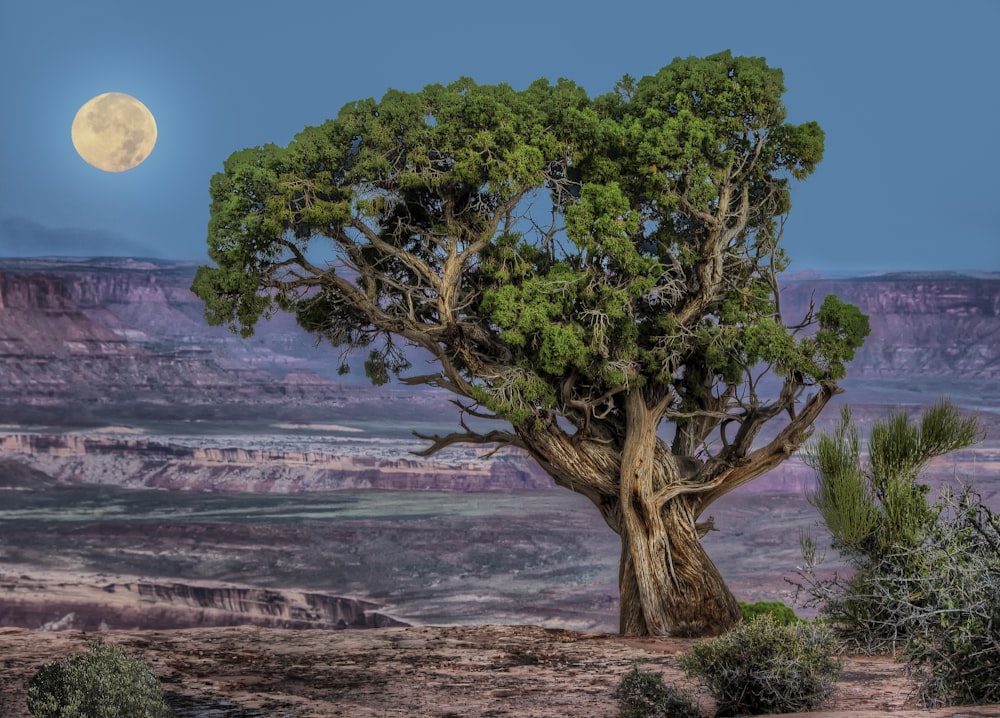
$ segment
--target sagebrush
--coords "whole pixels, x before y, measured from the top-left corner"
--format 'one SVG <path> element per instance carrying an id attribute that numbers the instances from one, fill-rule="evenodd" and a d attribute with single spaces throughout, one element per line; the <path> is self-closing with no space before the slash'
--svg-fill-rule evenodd
<path id="1" fill-rule="evenodd" d="M 719 716 L 784 713 L 809 711 L 821 707 L 832 695 L 841 664 L 835 655 L 837 644 L 832 634 L 824 627 L 807 623 L 780 625 L 767 613 L 742 623 L 726 634 L 699 644 L 680 659 L 680 665 L 690 677 L 697 679 L 714 698 Z"/>
<path id="2" fill-rule="evenodd" d="M 620 705 L 619 718 L 701 718 L 701 713 L 694 699 L 686 692 L 676 687 L 664 683 L 662 674 L 643 670 L 634 664 L 632 668 L 621 680 L 615 693 Z"/>
<path id="3" fill-rule="evenodd" d="M 29 712 L 36 718 L 168 718 L 172 713 L 166 703 L 158 680 L 146 663 L 129 655 L 120 647 L 97 640 L 89 643 L 89 652 L 85 654 L 72 654 L 60 660 L 44 664 L 29 681 L 27 702 Z"/>
<path id="4" fill-rule="evenodd" d="M 945 492 L 940 500 L 938 520 L 921 545 L 913 550 L 912 560 L 927 567 L 916 578 L 907 580 L 906 591 L 911 598 L 900 607 L 906 635 L 905 655 L 910 673 L 917 678 L 921 700 L 927 706 L 961 704 L 1000 703 L 1000 519 L 969 486 L 957 493 Z M 896 588 L 893 593 L 902 594 L 904 589 Z"/>

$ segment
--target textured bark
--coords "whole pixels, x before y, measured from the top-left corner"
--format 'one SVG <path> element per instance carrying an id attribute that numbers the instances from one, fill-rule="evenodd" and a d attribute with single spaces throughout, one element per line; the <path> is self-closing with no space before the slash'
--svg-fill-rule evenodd
<path id="1" fill-rule="evenodd" d="M 622 535 L 623 559 L 619 574 L 621 594 L 620 632 L 624 635 L 712 636 L 724 633 L 738 621 L 741 614 L 738 604 L 712 561 L 702 547 L 694 525 L 691 507 L 685 499 L 674 499 L 662 511 L 663 538 L 643 535 Z M 667 586 L 662 594 L 644 596 L 638 589 L 638 580 L 631 560 L 625 560 L 626 554 L 645 553 L 656 584 Z M 663 625 L 656 625 L 655 620 L 663 620 Z"/>
<path id="2" fill-rule="evenodd" d="M 655 433 L 661 418 L 656 409 L 648 409 L 639 392 L 625 398 L 628 432 L 623 449 L 620 479 L 622 562 L 620 570 L 621 606 L 620 631 L 626 635 L 676 635 L 689 636 L 716 635 L 730 629 L 740 617 L 738 605 L 718 571 L 701 546 L 693 503 L 684 492 L 663 503 L 659 498 L 662 491 L 678 486 L 685 480 L 674 457 L 657 450 L 663 445 Z"/>
<path id="3" fill-rule="evenodd" d="M 710 636 L 725 632 L 740 619 L 739 605 L 700 543 L 711 522 L 697 522 L 701 514 L 713 501 L 780 464 L 798 449 L 824 405 L 839 391 L 834 383 L 823 383 L 770 442 L 742 456 L 731 444 L 727 458 L 717 456 L 704 462 L 677 455 L 657 436 L 666 405 L 649 406 L 639 390 L 621 397 L 624 413 L 624 436 L 620 442 L 582 439 L 567 434 L 554 423 L 546 426 L 531 424 L 517 428 L 518 441 L 560 485 L 587 496 L 597 507 L 607 524 L 622 538 L 619 572 L 620 604 L 620 632 L 626 635 Z"/>

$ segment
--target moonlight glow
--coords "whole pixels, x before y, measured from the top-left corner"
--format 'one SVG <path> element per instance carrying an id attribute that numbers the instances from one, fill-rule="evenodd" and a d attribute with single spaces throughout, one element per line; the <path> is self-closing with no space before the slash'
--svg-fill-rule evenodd
<path id="1" fill-rule="evenodd" d="M 154 117 L 142 102 L 127 94 L 112 92 L 96 96 L 83 105 L 77 113 L 72 124 L 72 141 L 79 155 L 92 166 L 108 172 L 122 172 L 140 164 L 148 157 L 156 143 L 157 129 Z"/>

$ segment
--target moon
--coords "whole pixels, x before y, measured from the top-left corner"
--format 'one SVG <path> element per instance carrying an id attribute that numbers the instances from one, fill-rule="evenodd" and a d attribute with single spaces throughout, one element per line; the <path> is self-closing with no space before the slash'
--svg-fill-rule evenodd
<path id="1" fill-rule="evenodd" d="M 143 103 L 129 95 L 117 92 L 108 92 L 92 98 L 79 109 L 74 118 L 71 131 L 73 145 L 80 156 L 91 165 L 106 172 L 123 172 L 141 164 L 153 150 L 157 139 L 157 126 L 153 115 Z"/>

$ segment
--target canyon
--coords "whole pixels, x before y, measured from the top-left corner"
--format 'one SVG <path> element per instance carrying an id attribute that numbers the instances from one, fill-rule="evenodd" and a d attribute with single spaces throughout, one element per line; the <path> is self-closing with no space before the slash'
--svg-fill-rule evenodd
<path id="1" fill-rule="evenodd" d="M 366 488 L 470 490 L 515 490 L 551 486 L 543 471 L 515 452 L 503 452 L 488 463 L 480 460 L 485 452 L 464 446 L 425 459 L 414 454 L 426 445 L 410 433 L 441 434 L 456 428 L 457 412 L 444 393 L 398 384 L 370 387 L 354 359 L 352 373 L 341 376 L 338 349 L 318 344 L 286 315 L 277 313 L 246 340 L 203 321 L 201 301 L 190 292 L 195 264 L 122 258 L 72 259 L 0 259 L 0 425 L 0 454 L 65 481 L 115 482 L 119 485 L 198 490 L 299 491 Z M 853 278 L 789 277 L 783 284 L 782 309 L 787 321 L 795 322 L 831 292 L 868 313 L 873 332 L 850 365 L 845 394 L 835 404 L 870 407 L 875 415 L 889 406 L 918 407 L 947 396 L 966 408 L 992 413 L 1000 409 L 1000 274 L 893 274 Z M 786 489 L 810 480 L 798 466 L 756 482 L 758 490 Z M 827 426 L 836 414 L 831 408 L 824 417 Z"/>
<path id="2" fill-rule="evenodd" d="M 297 327 L 291 316 L 279 313 L 258 324 L 253 336 L 244 340 L 223 327 L 209 327 L 202 318 L 203 306 L 189 289 L 197 266 L 189 263 L 109 258 L 101 260 L 41 259 L 2 259 L 0 268 L 0 398 L 35 417 L 53 418 L 38 408 L 59 405 L 75 407 L 83 420 L 93 413 L 113 414 L 113 407 L 140 416 L 182 418 L 188 415 L 235 417 L 225 409 L 234 405 L 252 406 L 267 416 L 287 414 L 300 418 L 345 406 L 396 417 L 418 404 L 424 417 L 450 409 L 439 393 L 396 385 L 370 387 L 354 361 L 351 374 L 341 376 L 338 349 L 321 345 Z M 781 300 L 784 319 L 793 324 L 830 293 L 856 305 L 871 318 L 872 333 L 849 367 L 851 380 L 875 377 L 919 383 L 927 379 L 994 383 L 1000 376 L 1000 274 L 900 274 L 835 279 L 791 277 L 784 281 Z"/>
<path id="3" fill-rule="evenodd" d="M 203 321 L 201 303 L 189 290 L 196 266 L 152 259 L 0 259 L 0 575 L 0 623 L 92 630 L 101 613 L 122 618 L 121 627 L 308 624 L 359 627 L 386 621 L 433 623 L 529 622 L 574 630 L 615 630 L 617 541 L 584 499 L 552 488 L 546 474 L 524 456 L 509 450 L 488 457 L 482 447 L 453 447 L 427 458 L 415 454 L 427 445 L 411 433 L 441 434 L 456 428 L 456 408 L 439 392 L 400 385 L 370 387 L 353 359 L 351 373 L 342 377 L 337 349 L 317 344 L 286 315 L 276 314 L 246 340 Z M 869 313 L 873 333 L 850 366 L 846 389 L 819 422 L 829 429 L 839 407 L 849 403 L 862 428 L 894 406 L 913 410 L 946 396 L 978 414 L 991 433 L 984 444 L 935 463 L 931 473 L 936 485 L 971 476 L 991 503 L 1000 502 L 1000 274 L 899 274 L 852 278 L 790 277 L 783 283 L 782 310 L 794 322 L 831 292 Z M 742 600 L 795 599 L 786 578 L 799 560 L 796 536 L 816 523 L 805 497 L 814 477 L 797 457 L 712 507 L 717 528 L 705 542 L 727 580 Z M 337 609 L 319 613 L 308 597 L 325 596 Z"/>
<path id="4" fill-rule="evenodd" d="M 163 629 L 193 628 L 207 626 L 247 625 L 287 629 L 325 629 L 370 628 L 408 625 L 378 612 L 374 603 L 313 592 L 274 590 L 212 582 L 187 583 L 155 581 L 143 578 L 100 575 L 74 576 L 36 572 L 30 575 L 0 573 L 0 626 L 29 625 L 43 631 L 76 630 L 95 632 L 155 625 Z"/>

